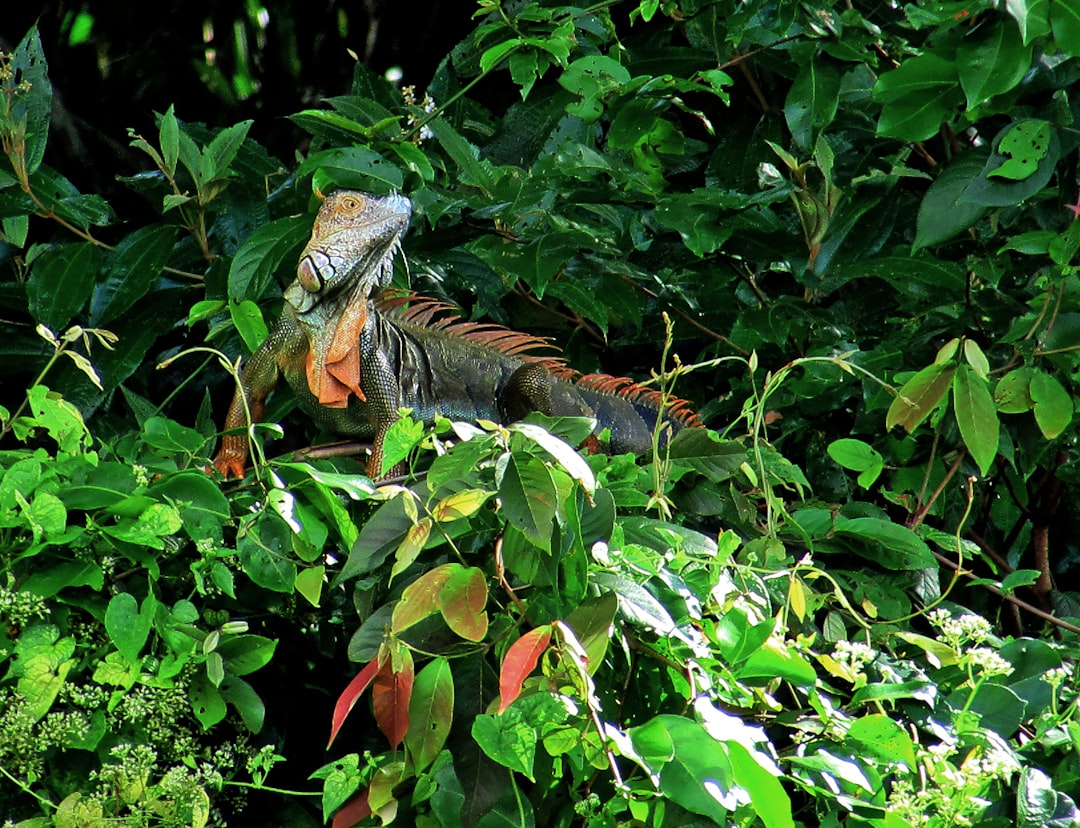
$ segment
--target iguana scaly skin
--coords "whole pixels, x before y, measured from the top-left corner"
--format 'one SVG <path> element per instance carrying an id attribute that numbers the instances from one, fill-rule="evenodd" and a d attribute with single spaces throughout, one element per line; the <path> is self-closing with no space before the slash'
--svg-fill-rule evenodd
<path id="1" fill-rule="evenodd" d="M 411 408 L 416 417 L 430 423 L 438 414 L 451 419 L 485 419 L 509 424 L 535 410 L 553 416 L 588 416 L 597 419 L 597 430 L 610 430 L 609 451 L 643 453 L 651 447 L 654 424 L 662 415 L 667 434 L 699 423 L 685 401 L 670 399 L 661 416 L 661 396 L 628 380 L 602 375 L 575 376 L 559 358 L 531 353 L 548 345 L 544 340 L 496 326 L 465 322 L 445 313 L 450 307 L 432 300 L 379 294 L 392 277 L 392 264 L 410 220 L 411 202 L 400 194 L 378 197 L 354 191 L 339 191 L 325 199 L 300 260 L 296 280 L 286 289 L 283 311 L 275 327 L 244 366 L 240 386 L 225 419 L 225 430 L 239 429 L 261 418 L 265 399 L 282 374 L 310 415 L 322 426 L 332 432 L 374 440 L 368 475 L 380 477 L 384 436 L 402 408 Z M 247 435 L 226 435 L 213 464 L 226 476 L 242 476 L 248 453 Z"/>

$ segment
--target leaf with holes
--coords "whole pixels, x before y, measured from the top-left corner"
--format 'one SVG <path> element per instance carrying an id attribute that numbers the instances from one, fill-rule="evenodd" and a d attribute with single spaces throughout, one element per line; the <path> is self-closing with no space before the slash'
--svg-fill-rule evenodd
<path id="1" fill-rule="evenodd" d="M 412 696 L 409 705 L 409 727 L 405 736 L 405 745 L 411 756 L 416 773 L 420 773 L 432 763 L 444 746 L 453 721 L 454 695 L 453 676 L 447 658 L 437 657 L 416 675 Z"/>

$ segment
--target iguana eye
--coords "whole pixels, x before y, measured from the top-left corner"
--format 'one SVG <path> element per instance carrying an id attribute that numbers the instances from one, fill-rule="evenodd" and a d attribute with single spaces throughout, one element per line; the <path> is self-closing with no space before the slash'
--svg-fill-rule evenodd
<path id="1" fill-rule="evenodd" d="M 342 199 L 341 205 L 343 209 L 349 212 L 358 212 L 361 206 L 360 202 L 356 197 L 349 196 Z"/>

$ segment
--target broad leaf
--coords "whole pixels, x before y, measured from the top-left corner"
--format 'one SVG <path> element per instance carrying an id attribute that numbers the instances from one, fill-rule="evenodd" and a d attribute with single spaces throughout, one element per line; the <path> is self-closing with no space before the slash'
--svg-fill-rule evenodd
<path id="1" fill-rule="evenodd" d="M 552 630 L 549 625 L 543 625 L 527 632 L 517 639 L 506 652 L 500 672 L 500 703 L 498 712 L 502 713 L 518 696 L 525 678 L 535 669 L 540 657 L 547 648 L 551 640 Z"/>

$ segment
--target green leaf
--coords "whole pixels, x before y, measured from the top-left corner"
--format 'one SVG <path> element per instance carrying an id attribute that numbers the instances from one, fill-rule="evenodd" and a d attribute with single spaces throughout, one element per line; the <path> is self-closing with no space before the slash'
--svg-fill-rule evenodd
<path id="1" fill-rule="evenodd" d="M 52 111 L 52 86 L 48 76 L 48 66 L 37 27 L 34 23 L 11 55 L 10 69 L 14 78 L 27 85 L 26 90 L 15 93 L 8 118 L 13 126 L 25 122 L 25 165 L 27 174 L 34 174 L 41 164 L 46 146 Z"/>
<path id="2" fill-rule="evenodd" d="M 487 756 L 499 764 L 533 779 L 533 768 L 537 739 L 536 731 L 524 720 L 516 708 L 511 708 L 499 715 L 479 715 L 474 719 L 471 729 L 472 736 Z"/>
<path id="3" fill-rule="evenodd" d="M 581 118 L 587 123 L 593 123 L 600 117 L 604 107 L 603 100 L 606 96 L 615 93 L 631 80 L 631 76 L 629 70 L 613 58 L 605 55 L 588 55 L 575 60 L 565 69 L 559 79 L 559 84 L 574 94 L 580 96 L 582 100 L 567 107 L 567 113 Z"/>
<path id="4" fill-rule="evenodd" d="M 146 444 L 163 451 L 192 455 L 201 450 L 208 440 L 201 433 L 165 417 L 155 416 L 145 421 L 142 432 L 142 437 Z"/>
<path id="5" fill-rule="evenodd" d="M 1024 180 L 1035 174 L 1041 162 L 1045 158 L 1050 147 L 1052 133 L 1050 124 L 1046 121 L 1033 119 L 1016 122 L 1005 132 L 997 146 L 997 152 L 1004 156 L 1008 156 L 1007 160 L 986 175 L 993 177 L 999 177 L 1014 180 Z"/>
<path id="6" fill-rule="evenodd" d="M 169 108 L 162 117 L 159 129 L 159 141 L 165 170 L 169 176 L 174 176 L 179 155 L 179 128 L 174 109 L 174 105 L 170 104 Z"/>
<path id="7" fill-rule="evenodd" d="M 860 551 L 890 570 L 911 570 L 935 566 L 936 561 L 929 547 L 911 530 L 906 527 L 887 520 L 872 517 L 848 518 L 838 515 L 834 522 L 833 531 L 837 536 L 855 538 L 869 543 L 871 548 Z"/>
<path id="8" fill-rule="evenodd" d="M 726 796 L 734 784 L 734 773 L 728 753 L 700 724 L 681 717 L 666 714 L 656 716 L 646 724 L 628 729 L 628 734 L 634 747 L 654 773 L 659 773 L 660 788 L 667 798 L 691 812 L 705 816 L 720 824 L 728 824 L 729 816 L 721 801 L 733 801 Z"/>
<path id="9" fill-rule="evenodd" d="M 167 263 L 176 242 L 177 228 L 170 226 L 151 225 L 135 231 L 121 241 L 109 255 L 104 267 L 105 279 L 95 289 L 91 309 L 90 322 L 96 326 L 105 326 L 129 310 L 158 284 L 158 279 Z"/>
<path id="10" fill-rule="evenodd" d="M 228 277 L 228 293 L 232 302 L 241 302 L 247 299 L 256 300 L 261 297 L 284 262 L 291 271 L 296 265 L 300 249 L 310 233 L 311 220 L 304 216 L 290 216 L 272 221 L 255 230 L 243 243 L 232 260 Z"/>
<path id="11" fill-rule="evenodd" d="M 136 598 L 128 592 L 122 592 L 112 597 L 106 609 L 104 622 L 106 630 L 112 642 L 129 663 L 136 663 L 149 634 L 157 607 L 157 601 L 151 593 L 144 598 L 140 611 Z"/>
<path id="12" fill-rule="evenodd" d="M 321 565 L 302 569 L 298 572 L 294 581 L 295 590 L 301 595 L 314 607 L 319 607 L 323 588 L 325 581 L 325 566 Z"/>
<path id="13" fill-rule="evenodd" d="M 902 386 L 897 397 L 891 403 L 886 416 L 886 428 L 891 429 L 898 424 L 909 433 L 913 432 L 942 401 L 948 392 L 956 370 L 955 366 L 948 364 L 933 364 L 919 371 Z"/>
<path id="14" fill-rule="evenodd" d="M 449 628 L 458 635 L 469 641 L 480 642 L 486 637 L 488 626 L 488 616 L 485 610 L 488 598 L 486 579 L 483 571 L 474 567 L 456 569 L 450 572 L 438 596 L 439 609 Z"/>
<path id="15" fill-rule="evenodd" d="M 844 468 L 859 472 L 858 483 L 862 488 L 869 488 L 880 474 L 884 466 L 884 460 L 880 453 L 872 447 L 864 442 L 853 438 L 842 438 L 832 442 L 827 448 L 827 452 L 831 458 Z"/>
<path id="16" fill-rule="evenodd" d="M 1015 414 L 1027 412 L 1033 408 L 1034 404 L 1029 392 L 1031 380 L 1035 373 L 1035 369 L 1025 366 L 1009 372 L 998 381 L 994 391 L 994 401 L 1000 413 L 1009 414 Z"/>
<path id="17" fill-rule="evenodd" d="M 398 548 L 413 526 L 413 522 L 405 512 L 403 495 L 382 504 L 363 526 L 335 583 L 340 583 L 347 579 L 368 573 L 379 567 L 391 553 Z"/>
<path id="18" fill-rule="evenodd" d="M 1050 15 L 1050 0 L 1011 0 L 1005 4 L 1005 9 L 1017 22 L 1024 44 L 1029 44 L 1037 38 L 1045 36 L 1051 32 Z"/>
<path id="19" fill-rule="evenodd" d="M 912 739 L 900 724 L 885 714 L 871 714 L 853 721 L 845 737 L 845 743 L 851 743 L 857 755 L 870 756 L 889 763 L 902 763 L 910 772 L 918 768 Z"/>
<path id="20" fill-rule="evenodd" d="M 545 550 L 550 546 L 551 534 L 557 506 L 557 491 L 550 471 L 544 463 L 534 458 L 507 453 L 500 458 L 497 469 L 498 492 L 501 503 L 500 513 L 535 545 Z"/>
<path id="21" fill-rule="evenodd" d="M 76 662 L 72 657 L 75 652 L 75 639 L 71 637 L 61 637 L 58 628 L 51 624 L 35 623 L 22 631 L 15 643 L 14 652 L 16 657 L 9 669 L 9 676 L 17 678 L 16 689 L 26 700 L 26 712 L 34 722 L 43 718 L 52 706 L 69 672 Z"/>
<path id="22" fill-rule="evenodd" d="M 744 745 L 736 741 L 728 740 L 725 745 L 735 782 L 749 794 L 752 807 L 767 828 L 793 828 L 794 824 L 791 799 L 778 778 L 758 761 Z"/>
<path id="23" fill-rule="evenodd" d="M 913 249 L 917 250 L 939 244 L 966 230 L 976 223 L 986 210 L 985 206 L 965 199 L 966 190 L 983 172 L 987 154 L 972 150 L 956 158 L 938 177 L 927 191 L 920 205 Z"/>
<path id="24" fill-rule="evenodd" d="M 258 520 L 249 526 L 245 534 L 237 540 L 237 550 L 243 570 L 256 585 L 278 592 L 293 593 L 297 571 L 296 565 L 292 560 L 292 539 L 290 530 L 286 523 L 275 515 L 267 512 Z"/>
<path id="25" fill-rule="evenodd" d="M 332 184 L 342 188 L 359 189 L 377 194 L 401 190 L 404 180 L 401 168 L 374 150 L 355 146 L 327 150 L 309 155 L 296 174 L 302 176 L 315 173 L 315 183 L 322 188 Z"/>
<path id="26" fill-rule="evenodd" d="M 763 680 L 767 682 L 779 677 L 797 686 L 806 687 L 813 685 L 817 677 L 814 668 L 793 646 L 767 641 L 764 645 L 754 650 L 734 672 L 739 680 L 753 685 Z"/>
<path id="27" fill-rule="evenodd" d="M 957 51 L 956 61 L 960 82 L 966 96 L 969 110 L 997 95 L 1010 91 L 1022 80 L 1030 67 L 1032 58 L 1031 47 L 1024 44 L 1019 29 L 1007 18 L 999 18 L 991 25 L 983 27 L 979 35 L 962 39 Z"/>
<path id="28" fill-rule="evenodd" d="M 899 68 L 881 75 L 873 89 L 874 98 L 883 104 L 877 127 L 877 135 L 908 141 L 921 141 L 933 137 L 944 122 L 951 120 L 961 96 L 956 66 L 953 62 L 933 53 L 926 53 L 916 57 L 908 58 Z"/>
<path id="29" fill-rule="evenodd" d="M 227 703 L 232 705 L 240 715 L 245 727 L 252 733 L 259 733 L 262 729 L 265 719 L 265 704 L 251 685 L 241 679 L 231 676 L 227 676 L 220 686 L 219 691 L 222 699 Z"/>
<path id="30" fill-rule="evenodd" d="M 229 301 L 228 307 L 233 323 L 249 351 L 254 352 L 268 335 L 269 331 L 259 306 L 251 300 L 245 300 L 241 302 Z"/>
<path id="31" fill-rule="evenodd" d="M 1044 437 L 1049 440 L 1059 436 L 1072 421 L 1074 410 L 1074 402 L 1067 390 L 1052 376 L 1041 371 L 1035 371 L 1031 378 L 1029 390 L 1034 406 L 1035 419 Z"/>
<path id="32" fill-rule="evenodd" d="M 207 147 L 204 153 L 204 161 L 210 165 L 203 183 L 214 177 L 222 177 L 229 172 L 228 168 L 232 163 L 245 139 L 253 121 L 246 120 L 224 129 L 216 135 Z"/>
<path id="33" fill-rule="evenodd" d="M 26 287 L 26 292 L 30 311 L 33 318 L 58 333 L 63 331 L 78 312 L 82 309 L 92 290 L 101 264 L 101 255 L 99 249 L 88 243 L 74 243 L 45 251 L 34 260 Z"/>
<path id="34" fill-rule="evenodd" d="M 980 378 L 968 365 L 960 365 L 956 371 L 953 384 L 954 407 L 961 436 L 982 474 L 986 474 L 997 455 L 1000 425 L 987 382 Z"/>
<path id="35" fill-rule="evenodd" d="M 445 744 L 453 721 L 454 695 L 453 675 L 448 661 L 443 657 L 436 657 L 416 675 L 409 705 L 409 715 L 410 725 L 405 738 L 405 745 L 412 759 L 416 772 L 420 773 L 433 763 Z"/>
<path id="36" fill-rule="evenodd" d="M 194 715 L 205 731 L 209 729 L 224 719 L 227 712 L 225 701 L 218 687 L 214 686 L 205 674 L 200 673 L 193 678 L 188 689 L 188 696 Z"/>
<path id="37" fill-rule="evenodd" d="M 827 56 L 806 51 L 807 56 L 788 93 L 784 108 L 784 114 L 793 138 L 803 149 L 810 150 L 814 143 L 816 132 L 828 126 L 836 116 L 841 84 L 841 74 L 839 66 Z"/>
<path id="38" fill-rule="evenodd" d="M 494 171 L 489 161 L 480 158 L 478 149 L 457 132 L 446 120 L 440 117 L 429 122 L 429 127 L 443 148 L 457 166 L 460 183 L 480 188 L 483 192 L 488 193 L 493 189 L 495 181 Z"/>
<path id="39" fill-rule="evenodd" d="M 270 661 L 276 649 L 277 641 L 262 636 L 250 634 L 244 634 L 224 638 L 215 650 L 225 661 L 226 671 L 235 676 L 243 676 L 260 669 Z"/>
<path id="40" fill-rule="evenodd" d="M 1068 795 L 1056 789 L 1055 780 L 1038 767 L 1028 766 L 1021 771 L 1017 786 L 1017 816 L 1015 824 L 1018 828 L 1070 828 L 1080 823 L 1080 810 Z"/>
<path id="41" fill-rule="evenodd" d="M 1050 20 L 1055 43 L 1057 47 L 1067 54 L 1074 56 L 1080 55 L 1080 0 L 1055 0 L 1050 5 Z"/>

